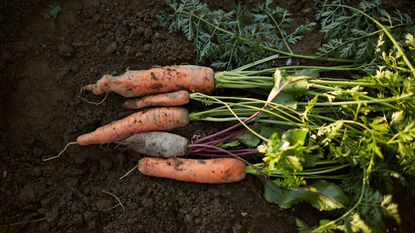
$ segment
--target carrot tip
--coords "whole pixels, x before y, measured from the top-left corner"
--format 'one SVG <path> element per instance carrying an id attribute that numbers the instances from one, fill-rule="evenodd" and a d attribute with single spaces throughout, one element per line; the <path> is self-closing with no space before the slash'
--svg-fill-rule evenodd
<path id="1" fill-rule="evenodd" d="M 90 91 L 94 88 L 92 87 L 96 84 L 91 84 L 81 87 L 81 92 L 86 90 Z"/>
<path id="2" fill-rule="evenodd" d="M 43 160 L 44 162 L 58 158 L 64 153 L 69 146 L 70 145 L 78 144 L 78 142 L 74 141 L 76 142 L 71 142 L 67 144 L 66 145 L 62 151 L 60 151 L 58 155 L 54 156 L 44 159 Z"/>

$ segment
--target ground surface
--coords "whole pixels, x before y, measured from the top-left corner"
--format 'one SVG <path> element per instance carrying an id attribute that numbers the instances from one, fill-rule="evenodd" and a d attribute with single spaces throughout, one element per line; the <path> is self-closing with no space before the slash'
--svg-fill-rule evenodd
<path id="1" fill-rule="evenodd" d="M 117 149 L 94 146 L 72 146 L 62 158 L 45 163 L 41 159 L 55 155 L 66 143 L 75 139 L 78 135 L 131 113 L 120 107 L 124 99 L 116 95 L 109 95 L 104 103 L 98 106 L 89 104 L 76 97 L 81 86 L 94 82 L 105 73 L 116 74 L 129 69 L 146 69 L 156 65 L 193 64 L 195 56 L 192 44 L 178 34 L 168 34 L 158 27 L 155 16 L 165 9 L 163 1 L 144 1 L 79 0 L 56 2 L 64 9 L 55 20 L 44 17 L 51 3 L 47 1 L 5 1 L 0 2 L 0 109 L 0 232 L 296 232 L 295 219 L 300 218 L 313 225 L 321 214 L 306 205 L 298 205 L 293 209 L 283 210 L 267 202 L 262 198 L 261 184 L 251 175 L 241 183 L 226 185 L 211 185 L 191 184 L 143 176 L 135 173 L 120 181 L 119 177 L 135 165 L 141 155 Z M 410 206 L 414 204 L 415 190 L 407 188 L 400 191 L 398 197 L 403 224 L 400 228 L 390 227 L 389 232 L 410 232 L 415 226 L 411 218 L 415 213 Z M 216 130 L 201 123 L 194 123 L 175 132 L 190 138 L 196 134 L 204 135 Z M 286 5 L 301 15 L 309 11 L 307 1 L 294 1 Z M 234 3 L 230 1 L 215 1 L 211 5 L 231 8 Z M 315 47 L 320 38 L 315 35 L 308 47 Z M 88 99 L 97 101 L 102 98 L 84 94 Z M 307 43 L 297 51 L 307 51 Z M 113 195 L 117 196 L 123 205 L 122 209 Z M 190 104 L 189 109 L 197 108 L 196 104 Z"/>

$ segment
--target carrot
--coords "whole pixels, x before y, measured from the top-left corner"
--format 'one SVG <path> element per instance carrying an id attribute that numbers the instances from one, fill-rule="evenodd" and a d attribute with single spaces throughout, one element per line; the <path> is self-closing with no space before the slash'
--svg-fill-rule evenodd
<path id="1" fill-rule="evenodd" d="M 164 132 L 145 132 L 132 135 L 120 143 L 122 145 L 126 145 L 128 149 L 130 149 L 139 153 L 149 156 L 166 157 L 164 158 L 175 156 L 181 156 L 186 154 L 188 142 L 186 138 L 175 134 Z"/>
<path id="2" fill-rule="evenodd" d="M 76 139 L 79 145 L 97 144 L 102 144 L 116 141 L 127 137 L 139 132 L 158 131 L 170 130 L 176 128 L 186 126 L 189 122 L 188 113 L 187 109 L 174 107 L 169 108 L 165 107 L 163 108 L 155 108 L 135 113 L 127 117 L 98 128 L 94 131 L 80 136 Z"/>
<path id="3" fill-rule="evenodd" d="M 180 91 L 173 92 L 154 95 L 146 96 L 139 99 L 131 99 L 126 101 L 123 105 L 125 108 L 132 109 L 137 109 L 152 106 L 178 106 L 186 104 L 189 102 L 189 94 L 188 92 L 184 90 L 180 90 Z"/>
<path id="4" fill-rule="evenodd" d="M 240 160 L 233 158 L 201 159 L 191 159 L 175 158 L 165 159 L 149 157 L 145 157 L 140 160 L 138 166 L 138 170 L 144 175 L 167 178 L 177 180 L 188 182 L 207 183 L 227 183 L 240 181 L 245 178 L 245 164 Z"/>
<path id="5" fill-rule="evenodd" d="M 131 115 L 117 121 L 112 122 L 109 124 L 99 127 L 95 131 L 79 136 L 75 142 L 68 143 L 62 151 L 56 156 L 45 159 L 45 161 L 57 158 L 66 150 L 69 145 L 78 144 L 78 145 L 101 144 L 113 142 L 124 139 L 136 133 L 142 132 L 171 130 L 172 129 L 186 126 L 189 122 L 188 112 L 185 108 L 171 107 L 164 107 L 160 108 L 155 108 L 144 111 L 134 113 Z"/>
<path id="6" fill-rule="evenodd" d="M 171 92 L 181 90 L 185 90 L 195 92 L 210 93 L 214 88 L 214 73 L 212 69 L 208 67 L 189 65 L 183 65 L 177 66 L 158 67 L 147 70 L 142 70 L 136 71 L 130 70 L 119 76 L 104 75 L 96 84 L 87 85 L 83 89 L 92 91 L 96 96 L 108 92 L 114 92 L 126 97 L 130 97 L 141 96 L 151 94 Z"/>

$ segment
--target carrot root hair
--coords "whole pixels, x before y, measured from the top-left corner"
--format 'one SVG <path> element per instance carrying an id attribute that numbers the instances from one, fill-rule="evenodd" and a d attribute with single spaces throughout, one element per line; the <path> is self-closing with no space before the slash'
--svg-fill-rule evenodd
<path id="1" fill-rule="evenodd" d="M 118 179 L 120 180 L 126 177 L 132 173 L 135 169 L 138 169 L 138 165 L 135 166 L 124 174 L 123 176 Z"/>
<path id="2" fill-rule="evenodd" d="M 83 87 L 80 92 L 77 96 L 77 97 L 86 102 L 90 104 L 99 105 L 103 103 L 106 99 L 109 93 L 110 92 L 106 92 L 105 96 L 104 97 L 100 102 L 96 102 L 90 101 L 80 95 L 84 89 L 85 91 L 86 89 L 87 88 Z"/>
<path id="3" fill-rule="evenodd" d="M 60 157 L 66 150 L 70 145 L 74 145 L 79 143 L 75 141 L 73 142 L 71 142 L 65 145 L 64 149 L 60 151 L 58 155 L 54 156 L 44 159 L 43 160 L 44 162 L 47 161 L 55 159 Z"/>
<path id="4" fill-rule="evenodd" d="M 119 216 L 118 218 L 120 218 L 125 212 L 125 208 L 120 199 L 114 194 L 110 192 L 103 190 L 102 191 L 102 192 L 111 196 L 119 203 L 109 209 L 106 211 L 111 210 L 119 206 L 122 208 L 122 212 Z"/>

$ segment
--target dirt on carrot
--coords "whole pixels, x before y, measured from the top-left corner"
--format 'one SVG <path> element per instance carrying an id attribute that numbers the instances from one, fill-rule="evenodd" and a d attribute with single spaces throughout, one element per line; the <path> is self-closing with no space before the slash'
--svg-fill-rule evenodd
<path id="1" fill-rule="evenodd" d="M 177 66 L 156 67 L 148 70 L 127 70 L 124 74 L 117 76 L 105 75 L 95 84 L 88 85 L 82 88 L 85 90 L 90 90 L 96 95 L 103 94 L 109 92 L 114 92 L 125 97 L 133 97 L 161 93 L 172 92 L 180 90 L 185 90 L 195 92 L 210 93 L 214 88 L 214 73 L 212 69 L 208 67 L 189 65 L 181 65 Z"/>
<path id="2" fill-rule="evenodd" d="M 242 181 L 245 177 L 245 163 L 237 159 L 233 158 L 200 159 L 192 159 L 176 158 L 164 159 L 158 158 L 146 157 L 139 160 L 138 169 L 144 175 L 167 178 L 186 182 L 209 183 L 215 184 L 216 183 L 228 183 Z"/>
<path id="3" fill-rule="evenodd" d="M 79 145 L 102 144 L 114 142 L 118 142 L 136 133 L 154 131 L 166 131 L 186 126 L 189 122 L 188 112 L 185 108 L 171 107 L 164 107 L 160 108 L 155 108 L 144 111 L 138 112 L 117 121 L 112 122 L 106 125 L 99 127 L 95 131 L 88 133 L 79 136 L 75 142 L 69 142 L 58 155 L 44 159 L 45 162 L 60 157 L 69 146 L 75 144 Z"/>
<path id="4" fill-rule="evenodd" d="M 188 92 L 184 90 L 180 90 L 180 91 L 173 92 L 153 95 L 146 96 L 138 99 L 131 99 L 126 101 L 123 105 L 125 108 L 132 109 L 138 109 L 146 107 L 155 106 L 178 106 L 187 104 L 189 101 L 189 94 Z"/>
<path id="5" fill-rule="evenodd" d="M 136 133 L 154 131 L 166 131 L 186 126 L 189 122 L 188 112 L 185 108 L 171 107 L 163 107 L 161 108 L 155 108 L 144 111 L 137 112 L 125 118 L 112 122 L 111 123 L 98 128 L 94 131 L 80 136 L 77 139 L 77 143 L 80 145 L 97 144 L 101 144 L 113 142 L 126 138 Z"/>
<path id="6" fill-rule="evenodd" d="M 125 140 L 119 143 L 122 145 L 125 145 L 129 149 L 148 156 L 164 157 L 165 158 L 176 156 L 182 156 L 186 154 L 187 148 L 188 140 L 182 136 L 166 132 L 147 132 L 135 134 L 129 137 Z"/>

